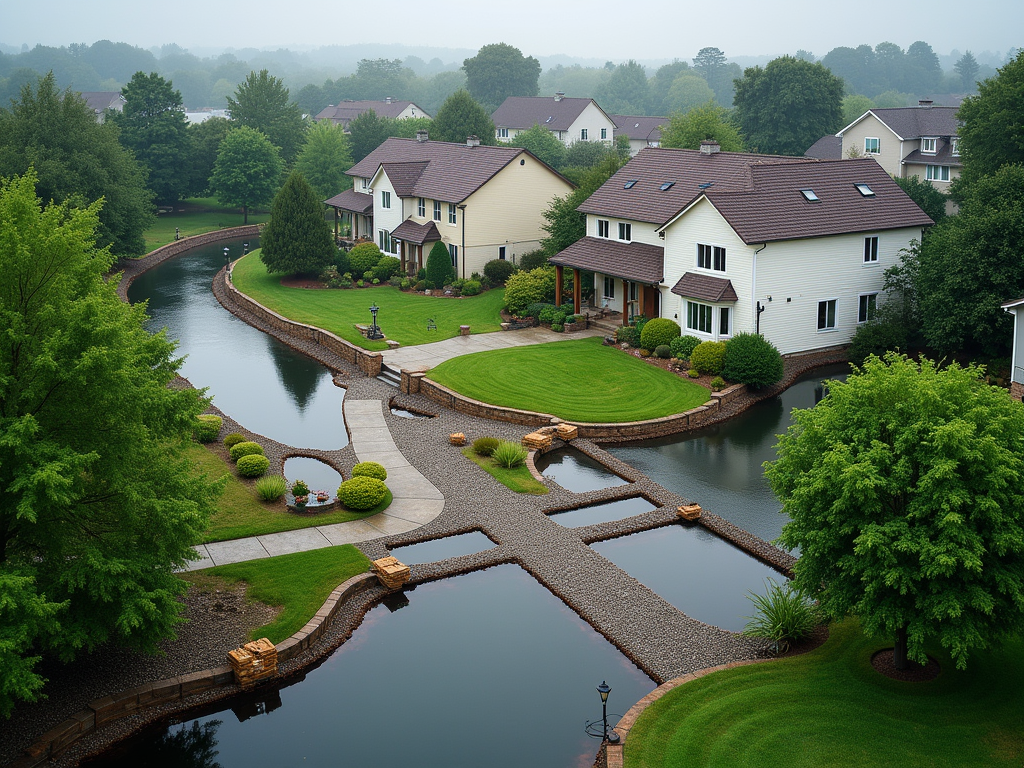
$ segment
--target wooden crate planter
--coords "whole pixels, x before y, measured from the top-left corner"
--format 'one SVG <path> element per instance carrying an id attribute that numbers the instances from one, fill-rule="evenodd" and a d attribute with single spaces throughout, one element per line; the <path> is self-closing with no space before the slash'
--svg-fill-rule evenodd
<path id="1" fill-rule="evenodd" d="M 466 443 L 466 438 L 464 433 L 452 433 L 449 438 L 451 445 L 456 446 L 464 446 Z"/>
<path id="2" fill-rule="evenodd" d="M 684 505 L 677 508 L 677 515 L 684 520 L 694 521 L 700 518 L 702 510 L 699 504 L 691 504 L 689 505 Z"/>
<path id="3" fill-rule="evenodd" d="M 237 682 L 245 689 L 253 687 L 260 681 L 277 676 L 277 650 L 275 645 L 266 638 L 262 638 L 244 645 L 228 653 L 228 658 Z"/>
<path id="4" fill-rule="evenodd" d="M 410 579 L 410 568 L 393 557 L 386 557 L 372 561 L 372 565 L 373 569 L 381 583 L 389 589 L 399 589 Z"/>
<path id="5" fill-rule="evenodd" d="M 552 442 L 552 436 L 538 431 L 528 434 L 522 438 L 522 445 L 530 450 L 538 450 L 546 448 L 550 446 Z"/>
<path id="6" fill-rule="evenodd" d="M 578 428 L 575 426 L 564 422 L 558 424 L 556 428 L 556 433 L 559 438 L 564 441 L 569 441 L 578 437 Z"/>

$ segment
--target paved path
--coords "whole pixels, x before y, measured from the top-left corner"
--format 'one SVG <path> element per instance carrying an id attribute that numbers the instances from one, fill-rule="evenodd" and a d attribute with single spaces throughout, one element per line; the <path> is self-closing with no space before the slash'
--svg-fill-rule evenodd
<path id="1" fill-rule="evenodd" d="M 198 570 L 220 565 L 364 541 L 407 532 L 430 522 L 442 512 L 445 503 L 443 495 L 410 464 L 394 442 L 384 417 L 382 401 L 377 399 L 351 400 L 346 398 L 342 404 L 351 439 L 351 444 L 359 461 L 376 461 L 388 470 L 387 484 L 393 494 L 393 501 L 386 511 L 366 519 L 201 545 L 196 549 L 202 558 L 189 564 L 188 570 Z"/>

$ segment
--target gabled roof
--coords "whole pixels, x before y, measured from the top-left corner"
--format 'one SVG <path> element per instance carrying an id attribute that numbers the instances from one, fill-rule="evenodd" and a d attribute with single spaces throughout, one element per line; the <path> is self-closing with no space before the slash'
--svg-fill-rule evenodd
<path id="1" fill-rule="evenodd" d="M 913 106 L 915 107 L 871 109 L 835 135 L 840 136 L 872 114 L 902 140 L 928 137 L 957 136 L 958 126 L 956 116 L 958 107 L 930 106 Z"/>
<path id="2" fill-rule="evenodd" d="M 554 131 L 566 131 L 587 107 L 592 103 L 599 107 L 593 99 L 586 98 L 522 97 L 508 97 L 490 117 L 497 128 L 530 129 L 535 123 Z"/>
<path id="3" fill-rule="evenodd" d="M 422 114 L 416 116 L 431 117 L 411 101 L 392 100 L 388 101 L 362 100 L 345 100 L 336 105 L 329 106 L 320 111 L 313 119 L 318 120 L 330 119 L 334 124 L 340 124 L 347 128 L 349 122 L 367 111 L 373 110 L 380 117 L 398 118 L 407 107 L 414 106 Z"/>
<path id="4" fill-rule="evenodd" d="M 587 236 L 550 258 L 550 262 L 557 265 L 593 271 L 630 281 L 654 285 L 662 282 L 664 271 L 664 251 L 662 247 L 636 242 L 629 243 Z"/>
<path id="5" fill-rule="evenodd" d="M 122 95 L 118 90 L 113 92 L 80 92 L 80 96 L 85 100 L 88 106 L 93 112 L 98 114 L 108 109 L 122 110 L 125 100 Z"/>
<path id="6" fill-rule="evenodd" d="M 941 146 L 935 154 L 928 154 L 922 153 L 919 148 L 908 154 L 902 161 L 903 164 L 924 164 L 945 165 L 957 167 L 962 166 L 961 155 L 952 155 L 952 148 L 950 144 L 943 142 Z"/>
<path id="7" fill-rule="evenodd" d="M 419 224 L 411 219 L 407 219 L 400 224 L 391 234 L 393 238 L 420 245 L 429 242 L 438 241 L 442 239 L 434 221 L 430 221 L 425 224 Z"/>
<path id="8" fill-rule="evenodd" d="M 831 134 L 822 137 L 818 140 L 809 148 L 805 152 L 803 156 L 816 159 L 831 160 L 842 159 L 842 138 Z"/>
<path id="9" fill-rule="evenodd" d="M 372 178 L 383 165 L 400 197 L 418 196 L 455 203 L 463 201 L 479 189 L 501 170 L 515 160 L 529 158 L 547 168 L 542 162 L 523 148 L 478 145 L 473 148 L 464 143 L 429 141 L 391 137 L 348 171 L 348 175 L 361 178 Z"/>
<path id="10" fill-rule="evenodd" d="M 373 205 L 373 199 L 372 195 L 357 192 L 354 190 L 350 189 L 344 191 L 325 201 L 326 205 L 343 210 L 364 214 L 368 214 L 372 213 Z"/>
<path id="11" fill-rule="evenodd" d="M 660 141 L 661 127 L 669 123 L 669 118 L 662 117 L 617 115 L 609 115 L 616 127 L 615 134 L 620 135 L 626 135 L 630 140 L 643 141 Z"/>
<path id="12" fill-rule="evenodd" d="M 1024 297 L 1019 299 L 1013 300 L 1001 304 L 1001 307 L 1008 310 L 1019 306 L 1024 305 Z"/>
<path id="13" fill-rule="evenodd" d="M 671 292 L 682 297 L 700 299 L 712 302 L 733 302 L 738 301 L 738 296 L 730 280 L 722 278 L 690 272 L 686 272 L 672 288 Z"/>

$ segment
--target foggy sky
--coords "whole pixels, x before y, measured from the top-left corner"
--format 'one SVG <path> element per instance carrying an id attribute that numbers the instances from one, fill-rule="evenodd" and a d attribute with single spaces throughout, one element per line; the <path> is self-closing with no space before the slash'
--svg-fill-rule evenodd
<path id="1" fill-rule="evenodd" d="M 716 46 L 730 56 L 792 53 L 803 48 L 820 57 L 836 46 L 891 41 L 906 49 L 914 40 L 925 40 L 941 55 L 955 49 L 1006 51 L 1014 46 L 1024 46 L 1024 3 L 1019 0 L 979 0 L 968 5 L 959 1 L 826 3 L 822 0 L 727 0 L 698 3 L 675 0 L 572 2 L 521 0 L 509 3 L 445 3 L 422 0 L 379 0 L 375 2 L 293 3 L 265 0 L 183 0 L 159 5 L 138 0 L 48 0 L 44 3 L 0 0 L 0 43 L 61 46 L 107 39 L 147 48 L 173 42 L 187 48 L 304 48 L 330 44 L 385 43 L 476 49 L 488 43 L 506 42 L 520 48 L 525 55 L 567 55 L 611 60 L 691 58 L 701 47 Z"/>

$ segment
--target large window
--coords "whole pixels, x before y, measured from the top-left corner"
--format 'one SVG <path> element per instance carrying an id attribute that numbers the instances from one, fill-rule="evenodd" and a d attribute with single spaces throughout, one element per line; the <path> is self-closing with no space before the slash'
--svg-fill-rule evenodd
<path id="1" fill-rule="evenodd" d="M 837 299 L 830 299 L 828 300 L 819 301 L 818 306 L 818 310 L 817 327 L 818 331 L 823 331 L 834 330 L 836 327 L 836 321 Z"/>
<path id="2" fill-rule="evenodd" d="M 864 263 L 877 263 L 878 259 L 878 237 L 876 236 L 865 237 L 864 244 Z"/>
<path id="3" fill-rule="evenodd" d="M 604 277 L 604 289 L 603 297 L 610 299 L 615 299 L 615 292 L 616 278 L 606 275 Z"/>
<path id="4" fill-rule="evenodd" d="M 926 167 L 926 179 L 932 181 L 939 181 L 948 182 L 950 179 L 950 166 L 928 165 Z"/>
<path id="5" fill-rule="evenodd" d="M 425 218 L 426 212 L 425 199 L 421 197 L 422 198 L 418 198 L 417 211 L 417 215 L 422 218 Z"/>
<path id="6" fill-rule="evenodd" d="M 687 305 L 687 329 L 693 330 L 708 334 L 712 334 L 713 314 L 713 306 L 702 304 L 688 300 Z"/>
<path id="7" fill-rule="evenodd" d="M 392 254 L 397 253 L 397 242 L 392 237 L 390 231 L 382 229 L 378 231 L 378 246 L 382 252 Z"/>
<path id="8" fill-rule="evenodd" d="M 433 221 L 441 221 L 441 202 L 436 200 L 433 203 Z"/>
<path id="9" fill-rule="evenodd" d="M 383 208 L 387 209 L 391 209 L 391 193 L 388 191 L 381 191 L 381 204 Z"/>
<path id="10" fill-rule="evenodd" d="M 581 137 L 580 137 L 582 141 L 587 141 L 588 139 L 588 129 L 584 128 L 582 129 L 581 130 Z"/>
<path id="11" fill-rule="evenodd" d="M 600 220 L 600 218 L 597 222 L 597 229 L 598 237 L 605 238 L 609 238 L 609 220 Z"/>
<path id="12" fill-rule="evenodd" d="M 880 154 L 880 142 L 879 138 L 871 137 L 866 137 L 864 141 L 864 150 L 865 154 Z"/>
<path id="13" fill-rule="evenodd" d="M 858 323 L 864 323 L 873 318 L 875 314 L 877 299 L 877 293 L 865 294 L 859 296 Z"/>
<path id="14" fill-rule="evenodd" d="M 457 209 L 455 204 L 449 202 L 448 207 L 448 220 L 449 224 L 455 225 L 457 222 Z"/>
<path id="15" fill-rule="evenodd" d="M 631 223 L 618 223 L 618 239 L 624 241 L 631 241 Z"/>
<path id="16" fill-rule="evenodd" d="M 731 315 L 729 307 L 723 307 L 719 309 L 719 336 L 731 336 L 731 329 L 730 325 Z"/>
<path id="17" fill-rule="evenodd" d="M 937 138 L 922 138 L 921 143 L 921 152 L 925 154 L 935 154 L 937 150 Z"/>
<path id="18" fill-rule="evenodd" d="M 697 266 L 700 268 L 722 271 L 726 271 L 726 248 L 702 244 L 698 244 L 697 249 L 698 253 Z"/>
<path id="19" fill-rule="evenodd" d="M 502 139 L 508 139 L 509 135 L 508 128 L 497 128 L 497 138 Z"/>

